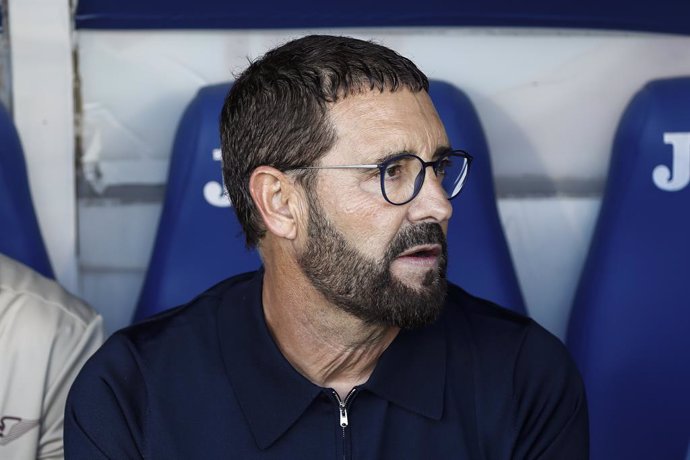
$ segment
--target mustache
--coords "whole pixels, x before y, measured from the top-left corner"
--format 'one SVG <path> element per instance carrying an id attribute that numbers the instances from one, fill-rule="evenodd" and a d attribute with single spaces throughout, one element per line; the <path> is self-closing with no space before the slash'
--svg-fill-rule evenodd
<path id="1" fill-rule="evenodd" d="M 429 244 L 439 244 L 442 248 L 442 254 L 446 254 L 447 244 L 446 237 L 440 224 L 434 223 L 423 223 L 417 225 L 406 227 L 399 232 L 391 243 L 386 254 L 386 259 L 390 261 L 394 259 L 400 254 L 415 246 Z"/>

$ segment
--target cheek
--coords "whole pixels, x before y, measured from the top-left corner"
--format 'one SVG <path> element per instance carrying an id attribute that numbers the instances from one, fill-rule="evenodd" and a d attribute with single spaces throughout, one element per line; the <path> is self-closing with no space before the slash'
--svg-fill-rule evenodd
<path id="1" fill-rule="evenodd" d="M 390 243 L 404 223 L 405 217 L 405 206 L 393 206 L 386 202 L 380 193 L 376 194 L 363 190 L 359 183 L 352 178 L 346 176 L 342 174 L 324 175 L 325 180 L 319 182 L 319 193 L 323 207 L 327 210 L 326 214 L 331 221 L 340 231 L 349 243 L 359 250 L 362 254 L 371 259 L 378 260 L 384 255 Z"/>
<path id="2" fill-rule="evenodd" d="M 380 203 L 377 198 L 363 193 L 352 193 L 345 202 L 330 209 L 338 209 L 337 215 L 334 216 L 334 222 L 343 233 L 351 244 L 357 248 L 368 257 L 378 259 L 384 255 L 390 243 L 397 233 L 401 226 L 403 217 L 401 212 L 397 212 L 387 203 Z"/>

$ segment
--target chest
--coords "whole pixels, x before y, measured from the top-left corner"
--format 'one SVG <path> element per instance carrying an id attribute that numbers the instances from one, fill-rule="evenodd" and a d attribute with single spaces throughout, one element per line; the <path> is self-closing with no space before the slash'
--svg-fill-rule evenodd
<path id="1" fill-rule="evenodd" d="M 250 426 L 239 405 L 232 397 L 221 397 L 205 404 L 192 406 L 185 402 L 172 409 L 170 405 L 165 405 L 165 411 L 154 409 L 150 415 L 149 458 L 198 458 L 201 453 L 206 459 L 311 459 L 360 460 L 397 458 L 424 459 L 472 459 L 468 446 L 472 441 L 466 415 L 452 409 L 445 412 L 439 421 L 403 408 L 369 393 L 363 392 L 343 406 L 326 394 L 316 398 L 292 424 L 264 449 L 260 448 L 255 438 L 254 431 L 271 428 L 271 414 L 267 412 L 264 427 Z M 282 407 L 274 407 L 277 413 Z"/>

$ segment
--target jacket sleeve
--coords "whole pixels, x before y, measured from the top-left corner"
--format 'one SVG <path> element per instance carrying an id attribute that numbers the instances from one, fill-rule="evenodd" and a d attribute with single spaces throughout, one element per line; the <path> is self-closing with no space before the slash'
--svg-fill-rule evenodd
<path id="1" fill-rule="evenodd" d="M 135 349 L 124 336 L 115 333 L 103 346 L 83 367 L 69 393 L 65 410 L 65 454 L 67 459 L 139 459 L 145 457 L 145 433 L 147 402 L 147 391 L 146 384 Z"/>
<path id="2" fill-rule="evenodd" d="M 103 341 L 102 317 L 94 315 L 89 323 L 77 324 L 68 317 L 64 324 L 59 324 L 52 345 L 50 365 L 48 370 L 49 382 L 43 400 L 42 430 L 35 458 L 42 460 L 63 458 L 63 419 L 65 403 L 69 389 L 78 373 L 88 358 L 96 351 Z"/>
<path id="3" fill-rule="evenodd" d="M 589 458 L 589 433 L 587 405 L 583 382 L 577 369 L 569 354 L 560 341 L 535 323 L 531 323 L 525 335 L 515 363 L 513 375 L 513 402 L 515 406 L 514 428 L 517 435 L 512 458 L 517 459 L 536 459 L 581 460 Z"/>

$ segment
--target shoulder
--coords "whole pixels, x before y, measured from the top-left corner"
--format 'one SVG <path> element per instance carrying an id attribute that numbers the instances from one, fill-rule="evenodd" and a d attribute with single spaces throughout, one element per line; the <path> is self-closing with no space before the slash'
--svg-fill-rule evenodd
<path id="1" fill-rule="evenodd" d="M 451 333 L 451 338 L 462 334 L 464 339 L 469 341 L 477 358 L 486 365 L 499 366 L 505 370 L 510 370 L 515 384 L 520 384 L 519 379 L 525 377 L 552 376 L 556 368 L 580 378 L 568 351 L 559 339 L 528 317 L 501 307 L 491 302 L 471 295 L 456 286 L 450 285 L 449 292 L 447 313 L 449 327 L 456 329 L 455 333 Z"/>
<path id="2" fill-rule="evenodd" d="M 536 325 L 530 318 L 516 312 L 509 310 L 487 300 L 472 295 L 455 285 L 449 284 L 448 295 L 445 314 L 447 318 L 446 322 L 451 331 L 450 338 L 456 337 L 470 343 L 476 353 L 483 354 L 498 354 L 504 357 L 507 351 L 515 352 L 524 339 L 528 331 Z"/>
<path id="3" fill-rule="evenodd" d="M 449 340 L 451 347 L 470 353 L 473 364 L 477 408 L 479 412 L 483 432 L 497 445 L 512 445 L 513 452 L 521 452 L 518 458 L 532 458 L 535 449 L 553 449 L 557 452 L 561 449 L 558 443 L 573 440 L 581 446 L 586 446 L 587 416 L 585 392 L 581 377 L 569 353 L 560 340 L 531 319 L 500 307 L 488 301 L 474 297 L 453 285 L 449 290 L 448 309 Z M 506 433 L 515 433 L 510 443 L 498 442 L 506 439 Z"/>
<path id="4" fill-rule="evenodd" d="M 217 311 L 220 306 L 231 308 L 240 308 L 243 302 L 240 293 L 253 274 L 242 274 L 224 281 L 201 294 L 188 303 L 163 312 L 139 323 L 118 331 L 111 336 L 87 363 L 79 377 L 81 381 L 109 379 L 128 380 L 122 376 L 129 375 L 142 379 L 148 376 L 160 377 L 169 373 L 182 372 L 185 368 L 200 365 L 203 360 L 210 359 L 218 353 Z"/>
<path id="5" fill-rule="evenodd" d="M 6 397 L 0 404 L 0 414 L 9 414 L 28 420 L 37 420 L 40 424 L 40 432 L 25 436 L 12 445 L 12 449 L 26 449 L 38 458 L 62 454 L 62 429 L 65 399 L 73 380 L 84 362 L 101 345 L 103 337 L 101 317 L 85 303 L 69 293 L 54 281 L 44 277 L 22 264 L 0 254 L 0 351 L 0 385 Z"/>
<path id="6" fill-rule="evenodd" d="M 54 281 L 44 277 L 22 264 L 0 254 L 0 317 L 3 323 L 7 322 L 15 341 L 23 337 L 32 337 L 36 344 L 51 337 L 58 336 L 67 336 L 76 338 L 93 329 L 102 329 L 102 318 L 84 302 L 72 295 Z"/>
<path id="7" fill-rule="evenodd" d="M 244 292 L 251 284 L 256 272 L 249 272 L 226 279 L 200 294 L 189 302 L 183 305 L 164 311 L 141 322 L 123 329 L 114 334 L 116 340 L 128 343 L 143 356 L 159 353 L 167 353 L 177 349 L 181 351 L 203 345 L 207 340 L 209 335 L 215 337 L 217 324 L 217 312 L 221 305 L 225 308 L 241 308 L 245 304 Z"/>
<path id="8" fill-rule="evenodd" d="M 559 363 L 561 367 L 575 370 L 573 362 L 568 351 L 560 340 L 533 320 L 519 313 L 501 307 L 487 300 L 473 296 L 456 286 L 451 285 L 449 291 L 449 316 L 453 318 L 452 324 L 465 324 L 476 351 L 480 354 L 489 354 L 500 355 L 511 361 L 516 371 L 531 369 L 534 373 L 544 369 L 553 370 L 553 365 Z"/>
<path id="9" fill-rule="evenodd" d="M 243 303 L 241 291 L 250 276 L 242 275 L 222 282 L 200 295 L 189 303 L 162 313 L 140 323 L 115 332 L 84 365 L 69 393 L 66 415 L 66 445 L 74 452 L 79 452 L 91 443 L 107 447 L 108 452 L 120 452 L 113 458 L 137 458 L 145 448 L 148 429 L 156 430 L 149 423 L 149 419 L 160 415 L 153 407 L 162 401 L 179 403 L 190 388 L 196 388 L 202 381 L 204 386 L 223 375 L 224 368 L 220 354 L 217 314 L 219 307 L 240 308 Z"/>

